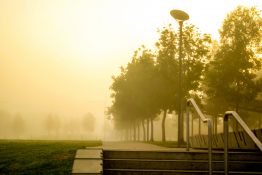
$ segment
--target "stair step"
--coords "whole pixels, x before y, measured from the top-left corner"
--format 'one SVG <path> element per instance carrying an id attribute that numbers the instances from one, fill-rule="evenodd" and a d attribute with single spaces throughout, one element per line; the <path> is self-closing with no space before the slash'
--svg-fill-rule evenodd
<path id="1" fill-rule="evenodd" d="M 171 150 L 156 150 L 152 151 L 142 150 L 134 150 L 130 151 L 124 150 L 110 150 L 94 149 L 90 150 L 86 149 L 82 149 L 77 151 L 72 171 L 72 175 L 97 175 L 101 174 L 108 175 L 208 175 L 208 156 L 207 151 L 201 150 L 200 151 L 192 150 L 188 152 L 180 150 L 179 151 Z M 238 175 L 236 174 L 257 175 L 262 175 L 262 152 L 229 152 L 229 174 Z M 212 163 L 213 175 L 220 175 L 224 174 L 224 153 L 220 151 L 214 151 L 212 154 Z"/>
<path id="2" fill-rule="evenodd" d="M 80 149 L 76 151 L 75 159 L 73 164 L 72 173 L 70 174 L 75 175 L 88 175 L 99 175 L 103 174 L 103 170 L 102 149 Z"/>
<path id="3" fill-rule="evenodd" d="M 104 159 L 103 165 L 105 170 L 106 169 L 141 169 L 162 170 L 208 170 L 208 161 L 204 160 L 162 160 L 130 159 Z M 262 172 L 262 166 L 260 166 L 262 162 L 256 162 L 230 161 L 229 164 L 229 169 L 235 171 L 257 171 Z M 212 166 L 213 166 L 213 170 L 218 170 L 216 171 L 222 170 L 224 169 L 224 165 L 223 161 L 213 161 Z"/>
<path id="4" fill-rule="evenodd" d="M 182 174 L 180 175 L 189 174 L 199 175 L 202 174 L 208 174 L 208 171 L 201 171 L 183 170 L 148 170 L 142 169 L 138 170 L 132 169 L 104 169 L 104 174 L 107 175 L 143 175 L 141 174 L 146 175 L 177 175 Z"/>
<path id="5" fill-rule="evenodd" d="M 104 169 L 104 175 L 208 175 L 209 173 L 208 171 L 200 170 L 194 170 L 196 171 L 188 170 L 148 170 L 140 169 L 142 170 L 128 169 Z M 240 171 L 242 172 L 236 171 L 229 171 L 229 174 L 233 174 L 252 175 L 261 175 L 262 173 L 262 172 L 246 172 Z M 224 174 L 224 171 L 213 171 L 212 174 L 215 175 L 220 175 Z"/>
<path id="6" fill-rule="evenodd" d="M 175 160 L 173 159 L 180 160 L 208 160 L 208 155 L 206 151 L 195 151 L 185 152 L 165 151 L 124 151 L 108 150 L 104 150 L 103 155 L 104 159 L 149 159 L 170 160 Z M 240 160 L 253 161 L 257 161 L 262 160 L 262 153 L 260 152 L 229 152 L 229 160 L 236 160 L 234 161 Z M 224 153 L 222 152 L 214 151 L 212 154 L 212 159 L 215 160 L 223 160 L 224 158 Z"/>

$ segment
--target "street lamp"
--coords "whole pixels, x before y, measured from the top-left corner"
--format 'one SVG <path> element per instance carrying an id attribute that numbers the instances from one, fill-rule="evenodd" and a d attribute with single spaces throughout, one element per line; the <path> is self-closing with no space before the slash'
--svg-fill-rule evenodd
<path id="1" fill-rule="evenodd" d="M 171 10 L 170 13 L 172 17 L 178 21 L 179 25 L 179 70 L 178 85 L 179 83 L 178 92 L 178 130 L 178 145 L 182 145 L 184 143 L 183 134 L 183 124 L 182 107 L 182 31 L 183 23 L 184 21 L 189 19 L 189 15 L 185 12 L 180 10 Z"/>

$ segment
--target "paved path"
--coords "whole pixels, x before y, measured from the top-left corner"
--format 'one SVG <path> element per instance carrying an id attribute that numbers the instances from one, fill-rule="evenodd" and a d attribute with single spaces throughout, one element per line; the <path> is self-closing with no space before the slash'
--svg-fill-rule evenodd
<path id="1" fill-rule="evenodd" d="M 120 149 L 125 150 L 157 150 L 166 149 L 166 148 L 158 146 L 151 144 L 136 142 L 103 142 L 103 149 L 115 149 L 122 150 Z"/>
<path id="2" fill-rule="evenodd" d="M 162 151 L 167 152 L 165 151 L 175 152 L 173 151 L 180 152 L 185 152 L 186 150 L 186 148 L 171 148 L 159 146 L 147 143 L 137 142 L 103 142 L 102 148 L 105 150 L 133 150 L 150 151 Z M 207 150 L 194 149 L 190 148 L 190 152 L 207 152 Z M 218 151 L 212 151 L 215 152 L 220 152 Z"/>
<path id="3" fill-rule="evenodd" d="M 173 150 L 180 151 L 184 151 L 187 149 L 183 148 L 171 148 L 163 147 L 147 143 L 135 142 L 103 142 L 103 149 L 108 150 L 150 150 L 148 151 L 153 150 L 151 151 L 156 150 L 168 150 L 172 151 Z"/>

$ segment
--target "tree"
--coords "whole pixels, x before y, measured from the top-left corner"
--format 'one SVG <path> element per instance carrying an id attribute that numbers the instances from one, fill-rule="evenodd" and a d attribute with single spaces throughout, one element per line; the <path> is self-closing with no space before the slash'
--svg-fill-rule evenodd
<path id="1" fill-rule="evenodd" d="M 57 133 L 58 133 L 60 126 L 60 121 L 58 117 L 57 116 L 50 113 L 47 117 L 45 121 L 45 128 L 47 129 L 49 137 L 50 135 L 50 133 L 54 131 Z"/>
<path id="2" fill-rule="evenodd" d="M 89 112 L 88 114 L 87 112 L 87 114 L 83 116 L 82 123 L 82 125 L 85 130 L 85 131 L 89 132 L 93 132 L 95 128 L 95 118 L 93 114 Z"/>
<path id="3" fill-rule="evenodd" d="M 3 138 L 7 137 L 7 135 L 9 134 L 10 128 L 9 129 L 10 125 L 11 120 L 10 122 L 11 114 L 9 112 L 2 110 L 0 110 L 0 137 Z"/>
<path id="4" fill-rule="evenodd" d="M 121 73 L 119 76 L 113 77 L 113 83 L 111 87 L 112 93 L 113 103 L 108 112 L 114 116 L 115 125 L 119 128 L 124 128 L 120 126 L 132 127 L 134 132 L 134 140 L 136 140 L 136 130 L 138 125 L 142 122 L 144 135 L 145 135 L 144 122 L 145 119 L 152 121 L 158 112 L 156 103 L 155 94 L 155 90 L 156 84 L 154 80 L 155 75 L 154 68 L 154 56 L 151 52 L 143 46 L 136 50 L 131 60 L 128 64 L 126 68 L 122 67 L 121 69 Z M 151 132 L 151 140 L 153 140 L 153 132 Z M 153 126 L 151 121 L 152 128 Z"/>
<path id="5" fill-rule="evenodd" d="M 132 92 L 135 99 L 134 104 L 138 105 L 136 109 L 138 113 L 136 114 L 139 123 L 142 122 L 144 135 L 145 133 L 144 120 L 149 120 L 151 128 L 151 136 L 150 140 L 152 141 L 154 140 L 153 135 L 154 137 L 153 130 L 153 121 L 159 111 L 158 107 L 157 94 L 157 88 L 151 88 L 153 87 L 157 87 L 158 83 L 156 77 L 157 79 L 157 73 L 155 69 L 154 55 L 153 55 L 151 50 L 147 49 L 143 46 L 136 51 L 135 52 L 132 61 L 127 67 L 128 72 L 127 73 L 127 79 L 130 83 L 129 86 Z"/>
<path id="6" fill-rule="evenodd" d="M 172 113 L 173 110 L 178 111 L 178 75 L 179 71 L 178 64 L 178 56 L 179 36 L 174 30 L 170 24 L 168 27 L 164 27 L 160 32 L 160 38 L 156 44 L 157 50 L 157 56 L 156 65 L 158 81 L 158 93 L 159 108 L 163 111 L 162 126 L 162 141 L 165 141 L 165 121 L 167 113 Z M 208 56 L 210 44 L 211 40 L 209 35 L 205 34 L 201 34 L 194 25 L 185 25 L 183 31 L 183 64 L 182 68 L 183 72 L 182 83 L 182 95 L 184 105 L 185 103 L 185 99 L 190 96 L 195 95 L 195 92 L 199 89 L 201 77 L 203 73 L 203 68 Z M 183 127 L 180 128 L 182 129 L 178 131 L 178 135 L 183 135 Z M 179 124 L 183 124 L 183 121 L 181 117 Z"/>
<path id="7" fill-rule="evenodd" d="M 205 76 L 205 91 L 207 95 L 207 104 L 212 107 L 208 107 L 212 109 L 216 108 L 216 113 L 220 113 L 226 110 L 235 110 L 237 113 L 241 107 L 255 100 L 256 97 L 261 90 L 262 86 L 261 79 L 256 78 L 258 70 L 260 70 L 262 61 L 257 53 L 261 50 L 262 26 L 262 21 L 259 10 L 254 7 L 250 8 L 239 6 L 227 16 L 220 31 L 220 43 L 219 48 L 207 68 Z"/>
<path id="8" fill-rule="evenodd" d="M 25 122 L 21 115 L 20 114 L 16 114 L 13 121 L 13 130 L 16 137 L 17 138 L 19 138 L 25 131 Z"/>
<path id="9" fill-rule="evenodd" d="M 177 51 L 177 38 L 176 34 L 170 24 L 168 27 L 164 27 L 161 32 L 159 30 L 160 36 L 160 37 L 157 43 L 156 42 L 157 52 L 157 56 L 156 65 L 158 85 L 158 91 L 157 96 L 158 94 L 159 108 L 164 111 L 163 112 L 162 125 L 162 141 L 166 141 L 165 134 L 165 125 L 166 115 L 168 111 L 172 112 L 175 108 L 176 101 L 177 83 L 178 63 L 174 58 L 174 56 Z"/>

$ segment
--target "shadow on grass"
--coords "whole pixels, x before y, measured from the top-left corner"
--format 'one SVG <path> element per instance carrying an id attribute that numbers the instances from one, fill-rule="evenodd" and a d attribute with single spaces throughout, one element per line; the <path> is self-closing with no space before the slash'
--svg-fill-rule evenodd
<path id="1" fill-rule="evenodd" d="M 99 146 L 102 145 L 101 141 L 30 141 L 8 140 L 0 140 L 0 175 L 8 174 L 31 175 L 45 175 L 62 175 L 71 173 L 73 163 L 76 150 L 87 147 Z"/>

